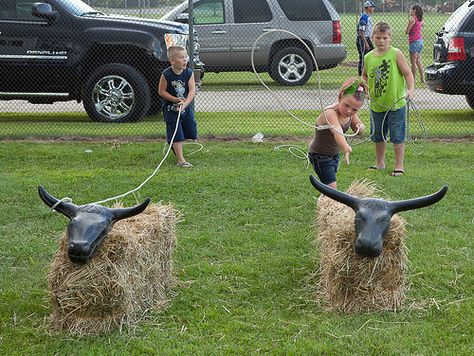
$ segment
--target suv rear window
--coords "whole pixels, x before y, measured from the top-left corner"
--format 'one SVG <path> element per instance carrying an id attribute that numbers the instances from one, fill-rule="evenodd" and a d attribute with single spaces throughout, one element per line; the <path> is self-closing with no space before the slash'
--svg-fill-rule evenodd
<path id="1" fill-rule="evenodd" d="M 324 3 L 320 0 L 300 0 L 296 1 L 292 0 L 277 0 L 286 16 L 290 21 L 331 21 L 331 17 Z"/>
<path id="2" fill-rule="evenodd" d="M 233 3 L 234 19 L 235 23 L 252 23 L 267 22 L 271 21 L 272 17 L 272 13 L 266 0 L 253 0 L 250 4 L 248 0 L 234 0 Z"/>

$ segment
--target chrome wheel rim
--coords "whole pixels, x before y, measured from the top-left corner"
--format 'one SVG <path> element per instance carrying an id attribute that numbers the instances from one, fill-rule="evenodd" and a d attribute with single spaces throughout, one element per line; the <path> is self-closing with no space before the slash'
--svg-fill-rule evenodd
<path id="1" fill-rule="evenodd" d="M 287 54 L 280 60 L 278 68 L 280 77 L 289 82 L 296 82 L 301 80 L 305 76 L 307 69 L 307 65 L 304 59 L 300 56 L 296 54 Z"/>
<path id="2" fill-rule="evenodd" d="M 115 75 L 112 75 L 101 78 L 95 85 L 93 91 L 93 100 L 96 110 L 99 114 L 108 118 L 108 119 L 115 120 L 121 119 L 130 113 L 135 103 L 135 93 L 131 84 L 123 77 Z"/>

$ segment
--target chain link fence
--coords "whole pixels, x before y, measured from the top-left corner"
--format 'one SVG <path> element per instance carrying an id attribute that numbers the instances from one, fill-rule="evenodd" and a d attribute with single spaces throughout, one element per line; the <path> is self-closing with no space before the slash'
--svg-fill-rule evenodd
<path id="1" fill-rule="evenodd" d="M 191 12 L 188 1 L 158 0 L 2 0 L 0 6 L 0 138 L 112 137 L 164 137 L 165 133 L 157 87 L 161 71 L 167 66 L 165 34 L 185 34 L 191 13 L 198 45 L 191 43 L 190 48 L 194 53 L 191 65 L 199 67 L 204 63 L 204 74 L 194 103 L 199 134 L 206 136 L 253 135 L 257 132 L 273 135 L 310 135 L 312 129 L 294 120 L 287 111 L 312 125 L 321 108 L 336 101 L 338 88 L 346 78 L 357 76 L 358 53 L 356 45 L 357 24 L 363 8 L 363 2 L 344 0 L 195 0 Z M 463 11 L 450 23 L 462 23 L 467 15 L 471 33 L 462 32 L 453 38 L 440 36 L 447 21 L 456 9 L 463 4 L 462 0 L 446 2 L 432 0 L 420 2 L 424 14 L 422 63 L 427 70 L 435 62 L 463 63 L 462 75 L 456 73 L 450 89 L 458 95 L 449 95 L 429 90 L 416 72 L 415 95 L 411 111 L 416 113 L 412 136 L 422 135 L 422 125 L 432 137 L 474 135 L 474 97 L 471 89 L 474 82 L 474 11 Z M 412 2 L 396 0 L 375 1 L 376 8 L 372 16 L 373 23 L 380 21 L 388 22 L 392 29 L 392 45 L 401 49 L 410 63 L 406 31 Z M 362 119 L 368 123 L 369 115 L 367 102 L 361 112 Z M 319 71 L 315 67 L 309 49 L 315 54 Z M 450 48 L 444 54 L 442 43 Z"/>

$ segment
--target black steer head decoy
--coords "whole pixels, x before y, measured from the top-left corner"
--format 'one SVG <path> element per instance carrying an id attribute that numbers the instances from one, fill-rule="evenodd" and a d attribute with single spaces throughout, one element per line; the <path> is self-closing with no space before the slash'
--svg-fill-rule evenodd
<path id="1" fill-rule="evenodd" d="M 71 261 L 81 263 L 87 263 L 95 254 L 115 222 L 139 214 L 145 210 L 152 199 L 148 198 L 142 203 L 133 207 L 127 208 L 110 208 L 94 204 L 80 205 L 76 205 L 70 202 L 61 201 L 49 194 L 43 187 L 39 186 L 38 191 L 40 197 L 47 206 L 61 213 L 70 219 L 67 229 L 67 235 L 68 239 L 67 252 Z"/>
<path id="2" fill-rule="evenodd" d="M 354 245 L 354 249 L 357 255 L 364 257 L 378 257 L 382 252 L 383 242 L 389 228 L 392 216 L 396 213 L 428 206 L 434 204 L 443 198 L 448 189 L 447 184 L 435 193 L 427 196 L 406 200 L 391 202 L 376 198 L 359 198 L 332 188 L 318 181 L 314 176 L 310 175 L 310 180 L 312 184 L 318 191 L 331 198 L 352 208 L 355 212 L 355 227 L 356 239 Z"/>

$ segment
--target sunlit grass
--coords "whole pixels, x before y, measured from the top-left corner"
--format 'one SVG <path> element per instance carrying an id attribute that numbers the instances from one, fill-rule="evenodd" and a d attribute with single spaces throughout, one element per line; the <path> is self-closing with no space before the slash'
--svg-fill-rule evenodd
<path id="1" fill-rule="evenodd" d="M 161 313 L 150 312 L 133 335 L 114 333 L 79 339 L 48 333 L 47 320 L 52 308 L 47 295 L 46 275 L 60 235 L 66 227 L 67 219 L 50 211 L 39 199 L 36 190 L 40 184 L 58 198 L 69 196 L 79 205 L 122 193 L 136 187 L 150 174 L 162 156 L 163 140 L 137 143 L 132 140 L 100 143 L 80 142 L 41 143 L 0 141 L 1 183 L 0 235 L 3 239 L 0 254 L 0 349 L 1 355 L 48 354 L 100 355 L 147 354 L 375 354 L 431 354 L 468 355 L 472 350 L 474 307 L 472 296 L 474 292 L 473 245 L 472 235 L 474 208 L 472 203 L 474 148 L 471 142 L 432 142 L 424 145 L 423 155 L 408 145 L 405 176 L 397 178 L 388 176 L 394 160 L 391 148 L 387 154 L 387 171 L 369 172 L 366 168 L 373 163 L 373 146 L 369 143 L 354 147 L 350 166 L 340 166 L 337 185 L 343 190 L 355 179 L 367 178 L 374 181 L 391 199 L 406 199 L 431 193 L 449 183 L 448 195 L 434 206 L 402 213 L 407 222 L 410 266 L 408 276 L 411 286 L 405 305 L 400 311 L 349 315 L 328 312 L 315 302 L 310 290 L 316 281 L 309 276 L 317 269 L 318 254 L 312 242 L 316 192 L 307 179 L 313 169 L 304 169 L 304 162 L 283 151 L 274 151 L 274 147 L 282 142 L 270 140 L 261 144 L 239 141 L 222 142 L 204 141 L 204 149 L 189 159 L 196 167 L 189 170 L 178 169 L 170 157 L 155 177 L 141 190 L 139 199 L 149 196 L 156 202 L 172 203 L 184 215 L 177 227 L 178 243 L 172 260 L 180 283 L 168 309 Z M 304 148 L 310 138 L 304 137 L 290 142 Z M 132 196 L 123 201 L 128 205 L 137 202 Z"/>

